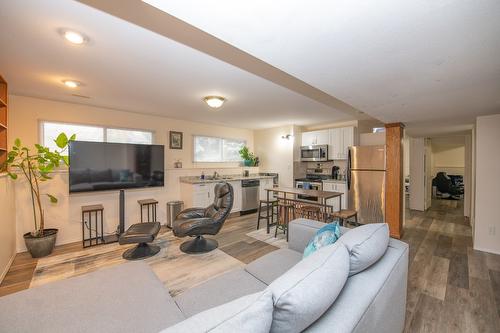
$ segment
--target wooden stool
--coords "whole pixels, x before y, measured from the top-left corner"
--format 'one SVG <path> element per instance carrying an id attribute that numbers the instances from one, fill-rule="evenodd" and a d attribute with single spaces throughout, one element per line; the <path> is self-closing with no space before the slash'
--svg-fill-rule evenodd
<path id="1" fill-rule="evenodd" d="M 359 226 L 358 220 L 357 217 L 357 211 L 351 210 L 341 210 L 338 212 L 334 212 L 332 215 L 333 218 L 338 218 L 341 225 L 344 226 L 344 222 L 348 222 L 349 219 L 354 218 L 354 222 L 355 226 Z"/>
<path id="2" fill-rule="evenodd" d="M 103 205 L 97 204 L 99 205 L 81 206 L 82 214 L 82 242 L 84 248 L 91 246 L 99 245 L 105 243 L 104 235 L 103 222 L 103 212 L 104 208 Z M 84 232 L 88 228 L 88 233 Z M 91 234 L 94 232 L 94 235 Z M 88 237 L 85 235 L 88 234 Z"/>
<path id="3" fill-rule="evenodd" d="M 293 219 L 295 219 L 295 206 L 292 204 L 284 203 L 280 203 L 278 204 L 279 208 L 279 216 L 275 231 L 275 237 L 277 237 L 277 233 L 278 229 L 282 229 L 286 236 L 287 242 L 289 237 L 288 230 L 288 226 L 289 222 Z"/>
<path id="4" fill-rule="evenodd" d="M 140 206 L 140 213 L 141 217 L 140 221 L 141 223 L 146 222 L 157 222 L 157 209 L 158 201 L 154 199 L 145 199 L 143 200 L 138 200 L 138 202 Z M 143 216 L 143 208 L 146 207 L 147 213 L 147 219 L 148 220 L 144 221 Z M 151 212 L 152 221 L 150 218 L 150 210 Z"/>
<path id="5" fill-rule="evenodd" d="M 267 233 L 271 232 L 269 227 L 275 224 L 274 218 L 276 215 L 276 220 L 278 220 L 278 214 L 279 216 L 278 207 L 278 199 L 270 199 L 269 201 L 265 200 L 260 200 L 259 203 L 258 213 L 257 220 L 257 231 L 260 226 L 260 220 L 265 218 L 266 222 Z M 263 213 L 263 208 L 265 209 Z M 264 215 L 261 214 L 264 213 Z"/>
<path id="6" fill-rule="evenodd" d="M 321 218 L 321 209 L 319 206 L 315 206 L 309 205 L 307 206 L 302 206 L 301 209 L 303 217 L 305 218 L 318 220 L 318 222 Z"/>

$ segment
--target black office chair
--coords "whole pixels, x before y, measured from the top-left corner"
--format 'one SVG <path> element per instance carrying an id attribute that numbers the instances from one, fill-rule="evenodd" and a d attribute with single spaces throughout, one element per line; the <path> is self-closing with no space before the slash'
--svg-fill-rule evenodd
<path id="1" fill-rule="evenodd" d="M 438 191 L 442 193 L 447 193 L 452 196 L 458 196 L 464 194 L 464 189 L 458 186 L 453 185 L 451 178 L 447 176 L 448 175 L 444 172 L 438 172 L 432 182 L 434 187 L 435 186 L 436 186 Z"/>
<path id="2" fill-rule="evenodd" d="M 173 232 L 176 237 L 184 237 L 188 236 L 195 237 L 193 240 L 187 241 L 181 244 L 180 248 L 182 252 L 189 253 L 203 253 L 211 251 L 218 247 L 218 241 L 204 238 L 203 235 L 215 235 L 219 232 L 230 213 L 233 205 L 234 197 L 233 187 L 229 183 L 225 182 L 216 184 L 214 192 L 215 196 L 213 204 L 206 208 L 190 208 L 183 211 L 178 214 L 173 224 Z"/>

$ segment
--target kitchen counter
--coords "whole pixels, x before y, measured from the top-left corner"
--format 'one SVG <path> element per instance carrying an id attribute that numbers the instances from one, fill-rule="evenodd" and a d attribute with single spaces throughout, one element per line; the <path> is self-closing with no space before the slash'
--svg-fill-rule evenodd
<path id="1" fill-rule="evenodd" d="M 346 182 L 346 180 L 330 179 L 327 179 L 323 180 L 323 182 L 334 183 L 345 184 Z"/>
<path id="2" fill-rule="evenodd" d="M 240 175 L 223 175 L 218 178 L 212 179 L 209 175 L 207 179 L 200 179 L 199 176 L 194 176 L 180 177 L 180 182 L 188 184 L 196 184 L 215 183 L 223 181 L 227 181 L 228 182 L 233 181 L 237 181 L 255 179 L 271 179 L 275 177 L 271 176 L 267 176 L 252 174 L 247 177 Z"/>

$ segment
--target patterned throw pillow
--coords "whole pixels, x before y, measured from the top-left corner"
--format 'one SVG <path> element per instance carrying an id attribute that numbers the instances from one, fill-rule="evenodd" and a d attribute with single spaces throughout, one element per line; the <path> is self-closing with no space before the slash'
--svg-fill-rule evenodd
<path id="1" fill-rule="evenodd" d="M 304 251 L 303 258 L 307 257 L 319 249 L 325 246 L 330 245 L 336 242 L 338 238 L 340 238 L 341 234 L 339 225 L 337 222 L 332 224 L 328 224 L 318 230 L 313 238 L 306 247 Z"/>

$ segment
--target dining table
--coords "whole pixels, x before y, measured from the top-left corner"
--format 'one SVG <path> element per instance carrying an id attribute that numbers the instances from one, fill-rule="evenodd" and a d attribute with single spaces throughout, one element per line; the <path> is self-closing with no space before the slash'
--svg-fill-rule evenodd
<path id="1" fill-rule="evenodd" d="M 323 210 L 323 222 L 327 222 L 328 213 L 334 213 L 334 206 L 327 203 L 328 199 L 338 198 L 339 202 L 339 211 L 342 206 L 342 192 L 327 191 L 306 189 L 290 187 L 274 187 L 265 189 L 267 202 L 270 202 L 270 195 L 276 195 L 276 199 L 299 204 L 304 204 L 318 206 Z M 299 196 L 310 197 L 317 197 L 319 201 L 315 201 L 300 199 Z"/>

